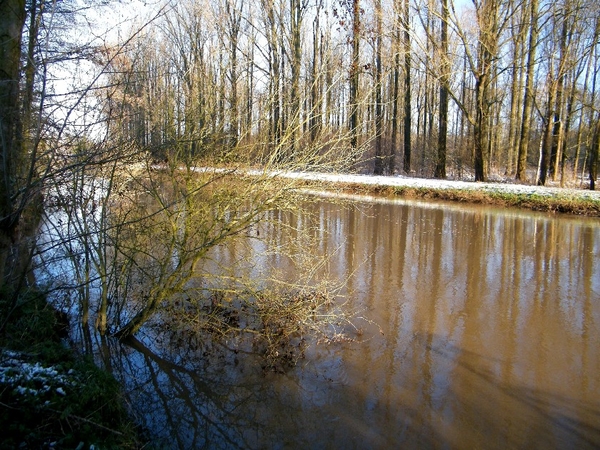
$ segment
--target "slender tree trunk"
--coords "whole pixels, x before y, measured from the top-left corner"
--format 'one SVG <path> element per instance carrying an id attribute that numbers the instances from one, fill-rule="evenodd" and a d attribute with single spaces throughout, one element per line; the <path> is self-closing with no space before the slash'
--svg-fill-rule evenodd
<path id="1" fill-rule="evenodd" d="M 352 28 L 352 59 L 350 73 L 350 92 L 349 103 L 350 115 L 349 126 L 351 146 L 354 152 L 358 147 L 358 118 L 359 114 L 358 95 L 359 84 L 360 62 L 360 36 L 361 22 L 360 17 L 361 11 L 360 4 L 360 0 L 352 0 L 352 17 L 353 21 Z"/>
<path id="2" fill-rule="evenodd" d="M 412 113 L 411 90 L 411 51 L 410 28 L 410 0 L 404 0 L 404 76 L 404 119 L 403 134 L 404 138 L 403 167 L 404 172 L 408 174 L 411 169 L 411 157 Z"/>
<path id="3" fill-rule="evenodd" d="M 474 126 L 474 161 L 475 181 L 485 181 L 484 168 L 484 156 L 486 149 L 486 145 L 485 145 L 487 133 L 484 101 L 485 97 L 482 86 L 485 82 L 480 75 L 476 82 L 476 109 L 477 113 L 476 118 L 476 123 Z"/>
<path id="4" fill-rule="evenodd" d="M 515 175 L 515 169 L 518 152 L 518 139 L 520 127 L 520 119 L 519 110 L 522 110 L 522 104 L 524 80 L 524 68 L 523 64 L 525 51 L 524 46 L 525 39 L 523 35 L 524 25 L 522 24 L 526 17 L 525 12 L 521 12 L 516 18 L 519 22 L 512 25 L 517 30 L 513 39 L 513 50 L 512 73 L 510 111 L 509 120 L 509 141 L 507 149 L 506 162 L 507 160 L 506 174 L 510 176 Z"/>
<path id="5" fill-rule="evenodd" d="M 569 135 L 572 121 L 573 119 L 573 106 L 575 101 L 576 89 L 576 79 L 580 76 L 582 71 L 578 71 L 580 72 L 571 76 L 569 93 L 566 106 L 565 116 L 565 120 L 560 147 L 560 183 L 561 187 L 564 187 L 565 177 L 565 165 L 567 160 Z"/>
<path id="6" fill-rule="evenodd" d="M 446 179 L 446 173 L 447 132 L 448 116 L 448 86 L 449 78 L 448 55 L 448 0 L 442 0 L 441 29 L 440 49 L 441 55 L 441 69 L 439 97 L 439 116 L 438 145 L 437 160 L 434 175 L 437 178 Z"/>
<path id="7" fill-rule="evenodd" d="M 589 157 L 588 168 L 589 172 L 590 190 L 595 190 L 595 185 L 596 183 L 600 149 L 600 117 L 598 117 L 596 121 L 596 125 L 593 138 L 592 145 L 590 150 Z"/>
<path id="8" fill-rule="evenodd" d="M 557 89 L 557 82 L 555 81 L 549 80 L 550 86 L 548 100 L 548 110 L 546 115 L 544 136 L 543 137 L 543 143 L 541 151 L 538 175 L 536 182 L 537 185 L 545 185 L 548 174 L 554 138 L 554 124 Z M 550 80 L 551 75 L 547 76 Z"/>
<path id="9" fill-rule="evenodd" d="M 311 77 L 310 94 L 311 98 L 310 105 L 310 122 L 309 126 L 311 142 L 315 142 L 320 132 L 322 121 L 321 113 L 322 108 L 321 99 L 321 80 L 319 74 L 320 63 L 322 54 L 322 42 L 320 26 L 320 12 L 322 5 L 322 0 L 317 5 L 313 27 L 313 50 L 311 70 Z"/>
<path id="10" fill-rule="evenodd" d="M 290 10 L 291 18 L 290 22 L 291 30 L 291 78 L 290 105 L 291 109 L 289 122 L 291 142 L 290 143 L 290 155 L 296 155 L 300 123 L 301 102 L 300 89 L 300 73 L 302 57 L 301 38 L 302 16 L 301 0 L 290 0 Z"/>
<path id="11" fill-rule="evenodd" d="M 35 54 L 39 28 L 41 20 L 41 16 L 44 3 L 38 4 L 37 0 L 32 0 L 29 9 L 29 25 L 28 40 L 27 59 L 24 70 L 25 78 L 25 85 L 23 93 L 23 120 L 28 122 L 32 110 L 36 69 L 35 58 Z M 24 129 L 27 130 L 28 126 L 24 123 Z"/>
<path id="12" fill-rule="evenodd" d="M 475 181 L 485 181 L 488 172 L 487 164 L 491 148 L 490 134 L 492 113 L 491 100 L 493 76 L 495 72 L 495 63 L 497 54 L 498 12 L 499 5 L 497 0 L 483 0 L 480 8 L 477 12 L 480 25 L 478 49 L 478 62 L 475 91 L 476 99 L 476 112 L 474 160 Z"/>
<path id="13" fill-rule="evenodd" d="M 254 53 L 256 44 L 255 40 L 255 36 L 253 33 L 251 37 L 250 47 L 247 70 L 248 77 L 247 86 L 246 111 L 245 128 L 245 132 L 249 137 L 252 136 L 254 101 L 253 102 L 254 92 Z"/>
<path id="14" fill-rule="evenodd" d="M 560 157 L 559 153 L 562 130 L 563 128 L 561 119 L 564 107 L 564 86 L 566 75 L 567 41 L 568 35 L 568 30 L 567 17 L 564 17 L 562 27 L 560 42 L 560 58 L 557 75 L 556 103 L 553 120 L 553 138 L 549 164 L 550 177 L 556 182 Z"/>
<path id="15" fill-rule="evenodd" d="M 377 0 L 375 5 L 376 23 L 376 37 L 375 86 L 375 106 L 376 148 L 375 157 L 374 174 L 379 175 L 383 175 L 383 156 L 382 149 L 383 127 L 382 83 L 382 17 L 381 0 Z"/>
<path id="16" fill-rule="evenodd" d="M 281 116 L 281 73 L 279 49 L 279 42 L 277 30 L 277 21 L 272 1 L 264 0 L 263 5 L 266 14 L 265 22 L 267 26 L 267 38 L 269 65 L 269 93 L 270 117 L 269 136 L 270 144 L 276 153 L 275 158 L 275 162 L 282 162 L 283 158 L 282 150 L 280 147 L 282 133 Z"/>
<path id="17" fill-rule="evenodd" d="M 398 147 L 399 129 L 399 94 L 400 72 L 400 13 L 397 13 L 395 24 L 394 40 L 392 45 L 394 53 L 394 62 L 392 78 L 392 96 L 391 135 L 390 139 L 391 139 L 390 151 L 388 159 L 388 171 L 390 175 L 394 175 L 396 160 L 396 156 Z"/>
<path id="18" fill-rule="evenodd" d="M 583 141 L 583 135 L 585 123 L 585 111 L 582 107 L 579 116 L 579 124 L 577 134 L 576 146 L 573 170 L 573 179 L 576 180 L 578 176 L 579 167 L 579 163 Z M 592 47 L 587 63 L 582 92 L 582 104 L 586 104 L 589 78 L 594 54 L 594 50 Z"/>
<path id="19" fill-rule="evenodd" d="M 538 34 L 537 22 L 538 18 L 538 0 L 531 0 L 530 26 L 529 43 L 528 47 L 526 79 L 523 106 L 523 115 L 521 125 L 521 131 L 519 141 L 516 180 L 524 181 L 526 179 L 527 157 L 530 134 L 531 117 L 533 108 L 534 74 L 535 62 Z"/>
<path id="20" fill-rule="evenodd" d="M 238 93 L 238 84 L 237 61 L 237 36 L 234 40 L 232 37 L 230 51 L 231 61 L 230 78 L 231 87 L 230 116 L 230 129 L 231 145 L 235 147 L 237 145 L 239 137 L 239 132 Z"/>

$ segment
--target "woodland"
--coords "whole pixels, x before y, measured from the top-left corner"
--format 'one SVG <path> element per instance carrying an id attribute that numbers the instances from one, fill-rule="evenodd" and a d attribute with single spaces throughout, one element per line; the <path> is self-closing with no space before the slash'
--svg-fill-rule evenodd
<path id="1" fill-rule="evenodd" d="M 600 123 L 597 88 L 600 65 L 600 6 L 594 0 L 475 0 L 471 2 L 446 0 L 186 0 L 173 2 L 2 0 L 0 7 L 0 282 L 8 310 L 0 325 L 5 330 L 25 291 L 64 292 L 85 329 L 92 324 L 101 334 L 132 335 L 162 307 L 185 292 L 190 298 L 203 298 L 223 283 L 201 284 L 200 267 L 213 248 L 246 233 L 274 212 L 298 208 L 293 181 L 276 181 L 266 171 L 283 170 L 350 172 L 473 180 L 501 179 L 543 186 L 550 183 L 594 189 L 597 176 Z M 243 180 L 237 168 L 263 169 L 263 175 Z M 232 291 L 256 294 L 256 287 L 227 285 Z M 203 167 L 220 167 L 220 172 L 201 171 Z M 44 279 L 39 270 L 55 267 Z"/>

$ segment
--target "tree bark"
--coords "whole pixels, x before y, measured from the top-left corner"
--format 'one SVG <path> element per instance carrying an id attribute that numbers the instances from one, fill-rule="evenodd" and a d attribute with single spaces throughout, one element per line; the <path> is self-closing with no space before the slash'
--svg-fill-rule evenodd
<path id="1" fill-rule="evenodd" d="M 360 6 L 360 0 L 353 0 L 352 7 L 352 17 L 353 21 L 352 28 L 352 59 L 350 73 L 350 91 L 349 96 L 350 118 L 349 122 L 350 140 L 351 146 L 354 152 L 358 147 L 358 117 L 359 113 L 358 96 L 360 65 L 359 61 L 360 55 L 360 32 L 361 24 L 360 15 L 361 11 Z"/>
<path id="2" fill-rule="evenodd" d="M 409 14 L 410 0 L 405 0 L 404 5 L 404 69 L 405 73 L 404 82 L 404 138 L 403 167 L 404 172 L 408 174 L 411 168 L 411 144 L 412 122 L 411 85 L 411 65 L 412 67 L 411 56 L 410 23 Z"/>
<path id="3" fill-rule="evenodd" d="M 556 113 L 555 109 L 556 105 L 557 86 L 557 82 L 550 80 L 550 87 L 548 96 L 548 109 L 545 121 L 545 128 L 539 166 L 539 171 L 537 177 L 536 184 L 542 186 L 546 183 L 554 140 L 554 124 Z"/>
<path id="4" fill-rule="evenodd" d="M 588 166 L 590 186 L 590 190 L 595 190 L 595 185 L 597 177 L 597 172 L 599 159 L 600 147 L 600 118 L 597 118 L 596 125 L 592 145 L 590 150 Z"/>
<path id="5" fill-rule="evenodd" d="M 376 149 L 374 171 L 375 175 L 383 175 L 383 155 L 382 151 L 383 119 L 382 90 L 382 15 L 381 0 L 377 0 L 375 5 L 376 23 L 376 42 L 375 83 L 376 94 L 375 107 L 375 139 Z"/>
<path id="6" fill-rule="evenodd" d="M 525 90 L 523 104 L 523 115 L 521 125 L 521 131 L 519 141 L 516 176 L 516 180 L 523 181 L 526 179 L 527 158 L 533 104 L 534 78 L 534 72 L 536 52 L 538 36 L 537 22 L 538 18 L 538 0 L 531 0 L 530 9 L 530 21 L 531 19 L 527 60 L 527 66 Z"/>
<path id="7" fill-rule="evenodd" d="M 446 173 L 447 132 L 448 116 L 448 83 L 449 79 L 448 54 L 448 0 L 442 0 L 441 27 L 441 34 L 440 38 L 441 42 L 441 70 L 439 94 L 439 114 L 438 137 L 438 143 L 437 160 L 434 174 L 435 178 L 446 179 Z"/>
<path id="8" fill-rule="evenodd" d="M 8 252 L 15 238 L 16 227 L 19 221 L 21 208 L 16 203 L 15 195 L 19 189 L 16 173 L 22 154 L 21 142 L 16 132 L 20 118 L 19 77 L 21 58 L 21 49 L 22 33 L 26 16 L 26 0 L 1 0 L 0 5 L 0 287 L 4 284 L 7 267 Z"/>

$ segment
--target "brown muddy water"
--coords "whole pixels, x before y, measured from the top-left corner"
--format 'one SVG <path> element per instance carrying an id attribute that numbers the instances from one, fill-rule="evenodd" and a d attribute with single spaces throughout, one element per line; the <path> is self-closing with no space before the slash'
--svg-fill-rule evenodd
<path id="1" fill-rule="evenodd" d="M 311 346 L 296 367 L 284 373 L 264 372 L 255 357 L 224 348 L 217 354 L 196 344 L 173 347 L 147 330 L 127 347 L 111 342 L 110 368 L 125 387 L 127 399 L 156 446 L 162 448 L 348 449 L 427 448 L 452 449 L 571 449 L 600 448 L 600 221 L 596 220 L 451 204 L 402 201 L 357 201 L 341 203 L 325 199 L 310 206 L 310 215 L 289 218 L 294 228 L 310 227 L 315 242 L 304 250 L 329 256 L 323 271 L 333 280 L 347 279 L 348 307 L 357 313 L 357 330 L 348 329 L 351 341 Z M 289 270 L 285 259 L 275 253 L 261 257 L 261 263 Z M 294 231 L 272 230 L 271 243 Z M 219 253 L 224 262 L 233 257 L 231 249 Z"/>

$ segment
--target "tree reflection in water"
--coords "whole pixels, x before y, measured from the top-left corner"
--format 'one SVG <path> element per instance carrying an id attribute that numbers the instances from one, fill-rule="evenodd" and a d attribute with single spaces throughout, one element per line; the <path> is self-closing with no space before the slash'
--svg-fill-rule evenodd
<path id="1" fill-rule="evenodd" d="M 151 349 L 138 339 L 130 338 L 121 345 L 117 342 L 111 342 L 111 364 L 114 374 L 123 384 L 134 413 L 142 424 L 148 429 L 159 447 L 198 448 L 209 446 L 213 448 L 248 448 L 253 447 L 248 431 L 255 427 L 254 418 L 247 416 L 244 406 L 259 394 L 251 385 L 240 385 L 230 378 L 232 371 L 226 369 L 225 352 L 208 359 L 196 350 L 182 347 L 168 349 L 168 356 L 160 355 L 158 349 Z"/>
<path id="2" fill-rule="evenodd" d="M 489 448 L 600 448 L 600 361 L 598 354 L 600 338 L 598 293 L 600 289 L 600 229 L 597 222 L 543 215 L 499 212 L 483 209 L 419 208 L 406 205 L 360 205 L 362 209 L 322 203 L 311 217 L 323 223 L 313 230 L 336 230 L 317 239 L 319 251 L 331 255 L 331 276 L 348 279 L 354 308 L 363 310 L 366 320 L 355 341 L 307 347 L 305 359 L 286 373 L 263 372 L 259 355 L 232 350 L 208 341 L 170 341 L 165 331 L 154 334 L 150 326 L 126 346 L 110 340 L 110 363 L 141 423 L 150 431 L 159 448 Z"/>

